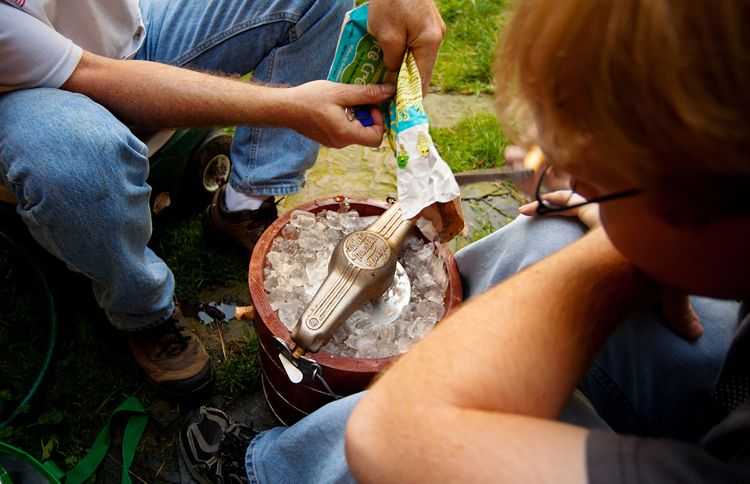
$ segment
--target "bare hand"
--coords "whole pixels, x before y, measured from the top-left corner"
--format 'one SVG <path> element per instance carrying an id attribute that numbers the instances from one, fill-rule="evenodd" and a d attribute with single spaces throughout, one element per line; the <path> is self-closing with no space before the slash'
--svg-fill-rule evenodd
<path id="1" fill-rule="evenodd" d="M 424 208 L 417 217 L 417 225 L 425 236 L 429 239 L 444 242 L 452 240 L 464 228 L 464 218 L 461 205 L 460 196 L 451 201 L 446 203 L 437 202 Z"/>
<path id="2" fill-rule="evenodd" d="M 675 333 L 688 341 L 692 341 L 697 339 L 703 335 L 704 330 L 699 318 L 692 308 L 688 296 L 681 292 L 662 286 L 660 289 L 660 302 L 663 316 L 665 320 L 665 324 Z"/>
<path id="3" fill-rule="evenodd" d="M 601 226 L 601 222 L 599 214 L 599 205 L 594 203 L 559 212 L 553 212 L 549 215 L 558 215 L 563 216 L 576 217 L 590 229 Z M 586 199 L 580 195 L 569 190 L 558 190 L 553 192 L 543 195 L 543 199 L 548 201 L 556 205 L 572 205 L 580 203 L 584 203 Z M 531 216 L 536 215 L 538 200 L 519 207 L 519 212 L 524 215 Z"/>
<path id="4" fill-rule="evenodd" d="M 290 108 L 289 122 L 284 124 L 304 135 L 328 147 L 339 148 L 353 144 L 375 147 L 380 145 L 384 131 L 384 122 L 382 114 L 376 106 L 394 95 L 394 86 L 390 84 L 350 85 L 325 81 L 313 81 L 290 89 Z M 374 122 L 372 126 L 364 127 L 355 119 L 347 114 L 347 107 L 366 105 L 372 106 L 370 113 Z"/>
<path id="5" fill-rule="evenodd" d="M 412 51 L 421 76 L 423 95 L 426 95 L 427 89 L 437 57 L 439 47 L 445 34 L 445 25 L 435 3 L 431 0 L 370 0 L 368 15 L 368 30 L 376 37 L 384 52 L 384 61 L 389 70 L 396 71 L 400 68 L 407 46 Z"/>
<path id="6" fill-rule="evenodd" d="M 702 336 L 704 330 L 699 318 L 692 308 L 688 296 L 683 293 L 661 285 L 658 294 L 664 322 L 674 333 L 689 341 L 693 341 Z M 602 226 L 599 214 L 599 206 L 596 202 L 561 212 L 553 212 L 544 216 L 575 216 L 590 229 Z M 568 190 L 559 190 L 544 195 L 544 199 L 558 205 L 571 205 L 584 202 L 585 198 Z M 534 202 L 518 207 L 521 214 L 529 216 L 535 216 L 538 202 Z"/>

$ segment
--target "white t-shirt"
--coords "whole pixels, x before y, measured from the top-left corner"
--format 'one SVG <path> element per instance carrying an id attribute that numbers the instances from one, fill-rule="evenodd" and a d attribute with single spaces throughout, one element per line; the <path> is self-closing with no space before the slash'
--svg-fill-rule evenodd
<path id="1" fill-rule="evenodd" d="M 67 80 L 75 69 L 82 55 L 82 49 L 111 58 L 122 59 L 132 57 L 144 42 L 145 32 L 137 0 L 0 0 L 0 92 L 37 87 L 59 87 Z"/>

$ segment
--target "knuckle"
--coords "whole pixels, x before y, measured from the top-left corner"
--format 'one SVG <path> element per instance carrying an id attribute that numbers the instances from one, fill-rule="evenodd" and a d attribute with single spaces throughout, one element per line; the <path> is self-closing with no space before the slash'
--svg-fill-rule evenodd
<path id="1" fill-rule="evenodd" d="M 379 37 L 377 37 L 379 43 L 385 48 L 395 48 L 400 47 L 405 45 L 406 40 L 406 36 L 398 31 L 393 29 L 389 29 L 381 32 Z"/>
<path id="2" fill-rule="evenodd" d="M 437 24 L 433 24 L 425 28 L 422 33 L 421 38 L 423 43 L 429 45 L 439 45 L 442 41 L 445 35 L 445 24 L 441 22 L 442 23 Z"/>
<path id="3" fill-rule="evenodd" d="M 376 85 L 372 84 L 367 84 L 363 86 L 363 93 L 366 97 L 371 98 L 377 98 L 379 96 L 380 90 Z"/>

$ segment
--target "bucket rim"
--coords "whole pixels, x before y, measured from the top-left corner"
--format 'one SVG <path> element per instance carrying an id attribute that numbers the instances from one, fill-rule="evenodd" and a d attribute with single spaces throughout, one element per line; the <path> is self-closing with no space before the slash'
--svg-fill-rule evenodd
<path id="1" fill-rule="evenodd" d="M 379 210 L 378 214 L 384 212 L 390 205 L 387 201 L 365 197 L 337 195 L 332 197 L 322 198 L 301 204 L 289 210 L 277 219 L 266 229 L 257 242 L 250 259 L 248 278 L 249 291 L 259 319 L 273 335 L 282 339 L 290 347 L 294 346 L 290 332 L 270 306 L 264 286 L 264 276 L 265 254 L 276 236 L 287 223 L 295 209 L 315 213 L 331 207 L 347 203 L 354 208 L 359 207 L 366 210 L 370 209 Z M 397 355 L 381 358 L 356 358 L 321 350 L 316 353 L 309 353 L 304 355 L 323 365 L 339 370 L 372 373 L 379 372 L 401 355 Z M 443 318 L 462 300 L 462 291 L 456 262 L 447 245 L 436 241 L 437 248 L 443 255 L 449 280 L 448 288 L 449 292 L 445 300 L 446 313 Z"/>

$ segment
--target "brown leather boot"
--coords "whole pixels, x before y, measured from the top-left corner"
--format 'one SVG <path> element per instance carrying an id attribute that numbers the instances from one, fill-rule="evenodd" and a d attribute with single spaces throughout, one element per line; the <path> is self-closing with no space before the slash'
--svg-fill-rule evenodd
<path id="1" fill-rule="evenodd" d="M 142 368 L 151 384 L 159 391 L 169 396 L 180 398 L 193 396 L 210 386 L 213 380 L 213 373 L 208 355 L 203 345 L 187 325 L 177 302 L 175 302 L 175 309 L 172 314 L 164 323 L 146 330 L 126 333 L 131 352 L 138 365 Z"/>
<path id="2" fill-rule="evenodd" d="M 263 232 L 278 216 L 276 205 L 273 196 L 266 199 L 258 209 L 230 212 L 226 208 L 224 200 L 226 184 L 216 192 L 212 201 L 204 214 L 203 223 L 204 231 L 208 234 L 240 246 L 250 255 Z"/>

